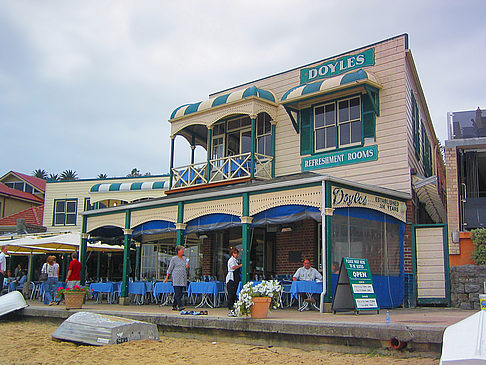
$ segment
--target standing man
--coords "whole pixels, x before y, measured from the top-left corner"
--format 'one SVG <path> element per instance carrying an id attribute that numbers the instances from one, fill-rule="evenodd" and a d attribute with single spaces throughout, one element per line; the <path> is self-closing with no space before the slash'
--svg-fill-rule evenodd
<path id="1" fill-rule="evenodd" d="M 79 286 L 80 284 L 80 278 L 81 264 L 78 260 L 78 253 L 74 252 L 71 257 L 72 257 L 72 260 L 69 265 L 66 279 L 67 283 L 67 288 L 71 288 L 77 285 Z"/>
<path id="2" fill-rule="evenodd" d="M 3 288 L 4 284 L 4 280 L 6 272 L 7 267 L 6 262 L 6 258 L 7 248 L 6 246 L 2 246 L 0 250 L 0 295 L 1 295 Z"/>

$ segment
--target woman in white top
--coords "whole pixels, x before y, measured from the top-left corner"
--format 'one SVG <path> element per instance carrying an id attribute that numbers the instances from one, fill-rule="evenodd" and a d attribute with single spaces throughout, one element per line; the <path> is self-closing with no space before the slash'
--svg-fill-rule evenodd
<path id="1" fill-rule="evenodd" d="M 237 258 L 239 254 L 238 250 L 234 247 L 231 251 L 231 256 L 228 261 L 227 265 L 228 271 L 226 278 L 226 282 L 228 297 L 228 307 L 229 311 L 228 316 L 236 316 L 233 310 L 233 307 L 236 300 L 236 294 L 239 282 L 240 282 L 240 268 L 243 266 L 237 262 Z"/>
<path id="2" fill-rule="evenodd" d="M 58 285 L 59 265 L 55 262 L 56 256 L 49 256 L 40 271 L 48 274 L 48 278 L 44 285 L 45 290 L 44 297 L 44 304 L 51 305 L 55 304 L 54 299 L 57 289 Z"/>

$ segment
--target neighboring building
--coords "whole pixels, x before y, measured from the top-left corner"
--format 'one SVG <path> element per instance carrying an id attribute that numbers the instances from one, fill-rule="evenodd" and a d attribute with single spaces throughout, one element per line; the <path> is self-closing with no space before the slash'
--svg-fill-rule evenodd
<path id="1" fill-rule="evenodd" d="M 486 228 L 486 114 L 479 107 L 475 110 L 448 113 L 448 139 L 445 143 L 445 154 L 447 177 L 448 224 L 451 244 L 450 246 L 451 264 L 457 265 L 472 263 L 471 254 L 473 247 L 469 232 L 471 229 Z"/>
<path id="2" fill-rule="evenodd" d="M 444 165 L 406 35 L 396 37 L 210 95 L 207 101 L 180 106 L 170 115 L 171 131 L 170 187 L 166 197 L 82 214 L 84 219 L 83 232 L 92 235 L 105 227 L 113 235 L 124 237 L 127 244 L 133 239 L 142 243 L 141 277 L 162 279 L 176 243 L 187 245 L 191 280 L 206 274 L 224 281 L 229 247 L 237 247 L 242 250 L 243 281 L 293 274 L 306 257 L 325 274 L 327 290 L 326 301 L 330 303 L 337 275 L 331 273 L 331 264 L 345 257 L 365 258 L 369 260 L 380 307 L 395 307 L 422 297 L 424 303 L 448 302 L 447 261 L 442 233 L 445 229 Z M 192 147 L 191 164 L 183 167 L 173 167 L 175 137 L 184 137 Z M 444 259 L 431 274 L 426 285 L 415 276 L 439 257 Z M 208 151 L 205 161 L 195 161 L 194 150 L 198 145 Z M 413 224 L 439 224 L 432 239 L 429 231 Z M 420 262 L 413 261 L 412 250 L 415 246 Z M 416 278 L 418 293 L 412 295 L 412 284 Z M 421 245 L 428 240 L 432 243 L 424 253 Z"/>
<path id="3" fill-rule="evenodd" d="M 100 179 L 83 179 L 67 181 L 47 181 L 44 214 L 44 222 L 48 232 L 81 231 L 81 218 L 80 213 L 90 210 L 94 210 L 122 205 L 150 198 L 155 198 L 164 196 L 168 186 L 169 175 L 156 175 L 152 176 L 127 177 Z"/>

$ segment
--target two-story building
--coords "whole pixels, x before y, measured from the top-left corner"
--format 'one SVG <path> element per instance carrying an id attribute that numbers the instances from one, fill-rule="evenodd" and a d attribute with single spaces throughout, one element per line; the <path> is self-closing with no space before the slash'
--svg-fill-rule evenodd
<path id="1" fill-rule="evenodd" d="M 119 236 L 123 236 L 127 247 L 133 239 L 142 243 L 142 277 L 162 279 L 176 243 L 186 245 L 186 255 L 190 256 L 190 279 L 206 274 L 224 281 L 229 248 L 236 247 L 242 251 L 243 281 L 293 274 L 306 257 L 324 273 L 325 302 L 331 300 L 336 277 L 332 270 L 333 263 L 340 263 L 343 257 L 368 258 L 380 307 L 395 307 L 413 300 L 413 275 L 426 267 L 423 260 L 416 266 L 413 258 L 437 259 L 436 251 L 415 253 L 415 224 L 446 223 L 443 192 L 444 166 L 423 92 L 408 43 L 409 37 L 405 34 L 212 94 L 204 101 L 181 105 L 170 115 L 171 135 L 170 182 L 166 197 L 83 213 L 84 240 L 102 227 L 117 227 Z M 431 279 L 422 292 L 425 301 L 444 301 L 447 297 L 445 260 L 438 272 L 423 273 Z M 191 162 L 188 166 L 174 166 L 175 138 L 184 138 L 190 146 Z M 204 148 L 207 157 L 197 162 L 194 153 L 196 147 Z M 438 251 L 443 248 L 442 236 Z"/>

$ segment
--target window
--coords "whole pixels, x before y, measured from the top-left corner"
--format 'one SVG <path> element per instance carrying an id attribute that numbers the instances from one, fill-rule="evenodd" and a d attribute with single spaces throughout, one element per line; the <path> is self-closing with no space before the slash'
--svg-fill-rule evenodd
<path id="1" fill-rule="evenodd" d="M 348 99 L 341 100 L 314 107 L 314 124 L 315 152 L 360 144 L 362 139 L 361 104 L 360 97 L 356 97 Z"/>
<path id="2" fill-rule="evenodd" d="M 268 156 L 272 156 L 272 129 L 269 114 L 263 113 L 258 115 L 257 120 L 257 149 L 257 153 Z"/>
<path id="3" fill-rule="evenodd" d="M 35 189 L 30 185 L 21 181 L 17 181 L 13 182 L 6 182 L 5 185 L 10 188 L 17 190 L 22 191 L 33 194 L 34 193 L 39 193 L 41 192 L 36 189 Z"/>
<path id="4" fill-rule="evenodd" d="M 90 202 L 90 198 L 85 198 L 84 203 L 84 211 L 94 210 L 95 208 L 94 203 L 93 206 Z"/>
<path id="5" fill-rule="evenodd" d="M 418 160 L 419 158 L 420 160 L 420 130 L 419 111 L 417 103 L 412 89 L 411 94 L 412 119 L 413 137 L 413 141 L 415 150 L 415 154 Z"/>
<path id="6" fill-rule="evenodd" d="M 67 199 L 65 200 L 56 200 L 54 204 L 54 225 L 76 225 L 77 207 L 77 199 Z"/>

